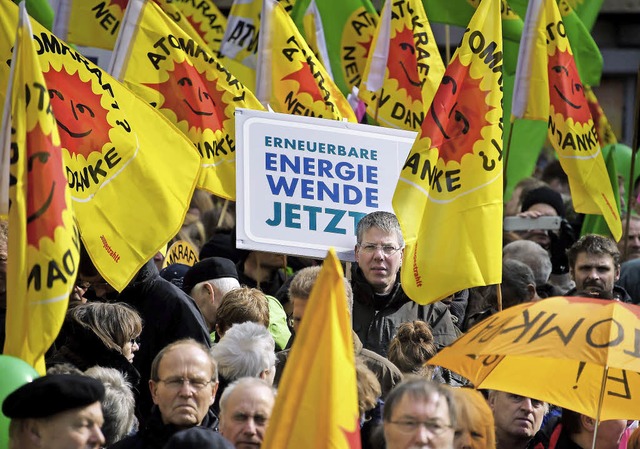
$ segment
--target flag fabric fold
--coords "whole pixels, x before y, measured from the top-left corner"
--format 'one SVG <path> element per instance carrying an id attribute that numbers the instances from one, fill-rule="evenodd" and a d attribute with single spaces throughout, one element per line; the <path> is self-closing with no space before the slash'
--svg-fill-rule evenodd
<path id="1" fill-rule="evenodd" d="M 10 145 L 9 232 L 7 271 L 7 317 L 11 317 L 6 328 L 6 338 L 3 354 L 18 357 L 33 366 L 41 376 L 46 373 L 44 355 L 58 335 L 66 314 L 69 296 L 74 288 L 79 260 L 80 238 L 68 189 L 62 159 L 62 152 L 56 121 L 52 111 L 47 86 L 37 56 L 30 23 L 26 10 L 22 5 L 12 59 L 12 67 L 3 119 L 3 141 Z"/>
<path id="2" fill-rule="evenodd" d="M 332 248 L 327 255 L 309 298 L 296 340 L 291 350 L 286 367 L 280 382 L 278 394 L 262 446 L 263 449 L 332 448 L 357 449 L 361 448 L 355 360 L 350 319 L 348 315 L 343 272 L 335 252 Z"/>
<path id="3" fill-rule="evenodd" d="M 185 134 L 197 149 L 202 159 L 198 187 L 227 199 L 235 200 L 236 182 L 235 150 L 235 109 L 239 107 L 260 110 L 264 109 L 252 92 L 248 89 L 224 67 L 209 49 L 190 37 L 153 2 L 146 0 L 130 0 L 130 7 L 124 19 L 122 34 L 112 61 L 112 74 L 140 97 L 155 107 L 170 121 Z M 170 43 L 172 39 L 185 45 L 174 46 Z"/>
<path id="4" fill-rule="evenodd" d="M 374 36 L 359 90 L 359 95 L 367 105 L 367 112 L 375 121 L 384 126 L 415 131 L 419 130 L 444 73 L 445 69 L 432 31 L 420 0 L 409 0 L 402 2 L 387 0 L 383 7 L 379 23 Z"/>
<path id="5" fill-rule="evenodd" d="M 524 36 L 520 47 L 519 66 L 516 75 L 512 112 L 515 117 L 544 121 L 548 124 L 548 137 L 569 180 L 574 209 L 579 213 L 603 215 L 614 238 L 619 241 L 622 233 L 620 218 L 599 142 L 595 124 L 588 105 L 585 91 L 576 66 L 571 46 L 566 34 L 556 31 L 563 28 L 563 20 L 555 0 L 530 0 L 525 29 L 538 30 Z"/>
<path id="6" fill-rule="evenodd" d="M 467 30 L 446 71 L 416 140 L 402 169 L 392 202 L 406 242 L 401 273 L 402 287 L 411 299 L 423 305 L 434 302 L 465 288 L 501 283 L 502 199 L 502 39 L 500 21 L 500 4 L 492 0 L 482 0 L 468 25 Z"/>
<path id="7" fill-rule="evenodd" d="M 181 227 L 199 176 L 200 158 L 192 143 L 163 116 L 78 52 L 34 22 L 34 39 L 39 53 L 38 57 L 51 98 L 51 105 L 58 125 L 66 180 L 69 187 L 82 239 L 91 258 L 102 276 L 117 290 L 122 290 L 145 263 L 178 232 Z M 0 54 L 5 62 L 11 58 L 8 30 L 15 30 L 18 22 L 18 7 L 8 0 L 0 0 Z M 0 70 L 0 86 L 6 86 L 9 72 L 7 65 L 2 63 Z"/>
<path id="8" fill-rule="evenodd" d="M 264 0 L 263 11 L 261 19 L 261 35 L 259 43 L 256 96 L 263 105 L 268 105 L 277 112 L 339 120 L 346 119 L 352 122 L 357 121 L 353 110 L 347 100 L 337 87 L 298 31 L 295 25 L 282 6 L 274 0 Z"/>

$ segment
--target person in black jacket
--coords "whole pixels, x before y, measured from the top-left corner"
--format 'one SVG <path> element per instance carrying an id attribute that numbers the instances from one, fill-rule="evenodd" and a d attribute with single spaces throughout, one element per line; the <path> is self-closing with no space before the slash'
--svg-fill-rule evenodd
<path id="1" fill-rule="evenodd" d="M 389 344 L 401 324 L 408 321 L 421 320 L 427 322 L 431 327 L 436 347 L 440 349 L 454 341 L 460 333 L 446 304 L 439 302 L 428 305 L 420 305 L 410 299 L 404 292 L 400 283 L 399 274 L 403 256 L 404 242 L 399 224 L 395 215 L 388 212 L 377 211 L 367 215 L 360 220 L 357 227 L 357 243 L 355 249 L 356 264 L 352 267 L 352 287 L 354 295 L 354 301 L 352 317 L 354 330 L 366 348 L 386 357 Z M 455 295 L 453 299 L 469 294 L 466 290 Z"/>
<path id="2" fill-rule="evenodd" d="M 154 404 L 151 414 L 144 426 L 135 435 L 125 438 L 111 447 L 117 449 L 158 449 L 163 447 L 172 435 L 181 430 L 198 426 L 217 429 L 218 419 L 210 409 L 214 401 L 218 386 L 218 374 L 217 365 L 207 346 L 190 339 L 185 339 L 174 342 L 163 349 L 155 358 L 152 365 L 149 387 Z"/>
<path id="3" fill-rule="evenodd" d="M 115 300 L 126 303 L 134 308 L 141 316 L 144 324 L 140 339 L 140 347 L 132 363 L 141 375 L 140 385 L 148 385 L 152 361 L 162 348 L 179 339 L 192 338 L 208 347 L 212 346 L 204 318 L 192 298 L 173 284 L 161 278 L 153 260 L 148 261 L 120 294 L 104 280 L 88 257 L 87 253 L 83 250 L 79 271 L 80 280 L 91 283 L 91 289 L 98 298 L 105 300 Z M 136 399 L 136 413 L 142 425 L 151 411 L 152 402 L 148 388 L 140 388 L 139 395 Z"/>

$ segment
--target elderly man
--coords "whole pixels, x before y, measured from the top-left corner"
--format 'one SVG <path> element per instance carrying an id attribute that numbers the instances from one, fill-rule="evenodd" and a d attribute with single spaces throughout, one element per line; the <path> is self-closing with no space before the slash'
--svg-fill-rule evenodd
<path id="1" fill-rule="evenodd" d="M 217 365 L 208 348 L 192 339 L 175 341 L 159 352 L 152 364 L 149 385 L 154 405 L 151 415 L 143 428 L 136 434 L 122 440 L 112 447 L 119 449 L 140 448 L 161 448 L 173 434 L 180 430 L 196 426 L 215 428 L 218 420 L 209 408 L 213 404 L 218 386 L 218 378 Z"/>
<path id="2" fill-rule="evenodd" d="M 352 284 L 354 301 L 352 317 L 354 330 L 365 347 L 385 357 L 391 340 L 395 336 L 398 326 L 406 321 L 423 320 L 431 326 L 435 344 L 439 349 L 453 342 L 461 332 L 454 324 L 449 308 L 442 301 L 426 305 L 420 305 L 410 299 L 401 288 L 399 272 L 403 256 L 404 242 L 397 218 L 393 213 L 377 211 L 367 215 L 360 220 L 357 226 L 357 243 L 355 247 L 355 260 L 352 272 Z M 454 296 L 453 301 L 460 300 L 469 293 L 465 291 Z"/>
<path id="3" fill-rule="evenodd" d="M 619 300 L 625 302 L 631 302 L 631 298 L 624 288 L 614 285 L 620 276 L 620 255 L 617 245 L 612 239 L 594 234 L 587 234 L 579 239 L 567 252 L 569 261 L 570 273 L 576 285 L 575 289 L 570 290 L 566 295 L 588 295 L 594 297 Z"/>
<path id="4" fill-rule="evenodd" d="M 44 376 L 22 386 L 7 396 L 2 405 L 2 413 L 11 419 L 9 427 L 9 449 L 98 449 L 104 445 L 105 440 L 101 430 L 103 423 L 103 416 L 100 402 L 104 397 L 105 391 L 101 381 L 85 376 L 72 374 L 57 374 Z"/>
<path id="5" fill-rule="evenodd" d="M 417 447 L 423 447 L 433 449 L 453 449 L 454 437 L 454 430 L 456 426 L 456 412 L 452 393 L 444 386 L 423 378 L 414 378 L 402 382 L 395 387 L 387 397 L 383 414 L 383 430 L 387 449 L 403 449 Z"/>
<path id="6" fill-rule="evenodd" d="M 272 387 L 262 379 L 251 377 L 239 378 L 225 389 L 220 402 L 220 434 L 233 443 L 236 449 L 255 449 L 261 445 L 275 401 L 275 393 Z"/>
<path id="7" fill-rule="evenodd" d="M 544 402 L 515 394 L 493 390 L 489 392 L 488 402 L 494 416 L 496 432 L 496 449 L 525 449 L 540 429 L 544 416 L 548 410 L 548 405 Z"/>
<path id="8" fill-rule="evenodd" d="M 209 332 L 214 332 L 217 314 L 217 310 L 224 295 L 229 292 L 240 287 L 237 271 L 235 265 L 231 260 L 219 257 L 209 257 L 198 262 L 191 267 L 185 274 L 183 280 L 183 290 L 193 298 L 206 321 Z"/>

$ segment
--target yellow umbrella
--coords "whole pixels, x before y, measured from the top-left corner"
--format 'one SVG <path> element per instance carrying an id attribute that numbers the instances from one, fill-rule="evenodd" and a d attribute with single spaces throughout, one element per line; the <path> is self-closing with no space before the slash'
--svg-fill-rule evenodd
<path id="1" fill-rule="evenodd" d="M 640 419 L 640 307 L 615 301 L 572 297 L 553 297 L 541 301 L 521 304 L 497 313 L 479 323 L 429 361 L 430 364 L 443 366 L 466 377 L 478 388 L 490 388 L 531 397 L 565 407 L 600 420 L 617 419 Z"/>

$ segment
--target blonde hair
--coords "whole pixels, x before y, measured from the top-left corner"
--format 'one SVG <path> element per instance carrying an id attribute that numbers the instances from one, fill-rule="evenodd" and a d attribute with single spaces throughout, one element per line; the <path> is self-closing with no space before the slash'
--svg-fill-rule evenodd
<path id="1" fill-rule="evenodd" d="M 468 388 L 451 388 L 456 405 L 457 421 L 456 434 L 462 429 L 466 427 L 468 431 L 481 432 L 485 437 L 486 444 L 483 449 L 496 449 L 495 428 L 493 414 L 487 402 L 484 397 L 479 391 Z"/>

